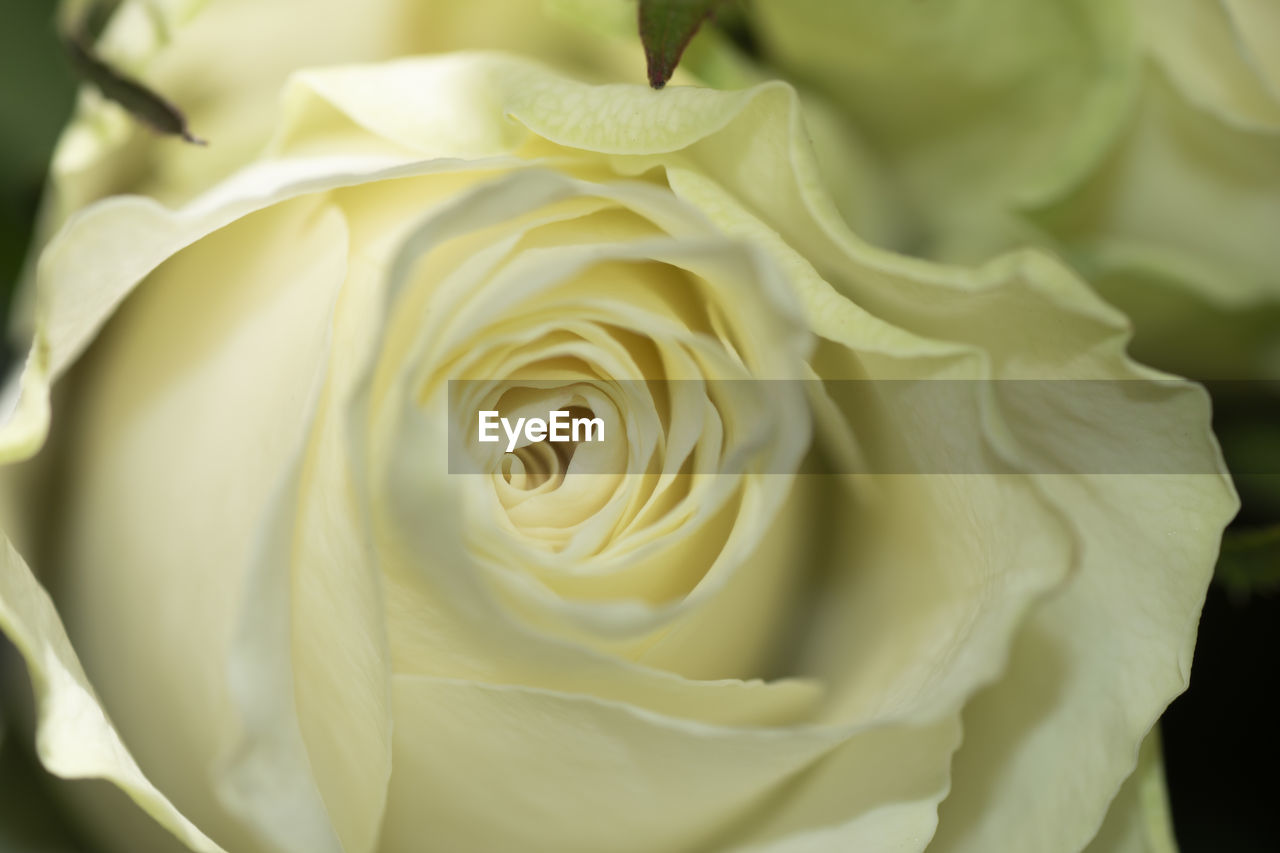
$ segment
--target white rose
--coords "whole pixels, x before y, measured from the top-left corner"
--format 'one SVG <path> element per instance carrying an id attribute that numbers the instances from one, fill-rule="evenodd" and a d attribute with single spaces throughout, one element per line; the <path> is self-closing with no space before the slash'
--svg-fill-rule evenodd
<path id="1" fill-rule="evenodd" d="M 200 851 L 638 850 L 1079 850 L 1111 810 L 1099 844 L 1144 818 L 1131 787 L 1139 745 L 1166 703 L 1185 687 L 1198 610 L 1234 495 L 1219 468 L 1203 396 L 1189 388 L 1105 410 L 1187 464 L 1179 475 L 1095 474 L 1086 461 L 1114 424 L 1038 410 L 969 382 L 973 440 L 1007 475 L 795 476 L 809 446 L 837 470 L 904 456 L 925 471 L 946 471 L 952 448 L 902 407 L 835 382 L 830 394 L 674 407 L 658 433 L 640 422 L 654 408 L 616 395 L 615 380 L 753 377 L 800 390 L 799 379 L 1157 379 L 1124 357 L 1125 323 L 1049 257 L 1023 252 L 973 270 L 914 261 L 866 246 L 841 224 L 815 176 L 793 91 L 778 83 L 740 92 L 590 85 L 505 54 L 458 54 L 302 72 L 289 79 L 271 146 L 221 179 L 182 173 L 208 190 L 172 207 L 145 195 L 109 196 L 74 213 L 45 246 L 38 266 L 34 343 L 0 438 L 7 459 L 35 456 L 26 486 L 0 569 L 0 625 L 25 656 L 37 694 L 39 757 L 58 776 L 111 779 L 177 840 Z M 509 387 L 550 370 L 596 405 L 630 450 L 660 436 L 656 465 L 744 442 L 744 456 L 721 475 L 570 475 L 521 495 L 502 477 L 447 474 L 446 381 L 471 375 Z M 127 851 L 165 844 L 131 813 L 87 803 L 83 814 L 102 840 Z M 49 575 L 56 608 L 23 558 Z M 50 385 L 58 383 L 52 433 L 47 435 Z M 166 199 L 161 174 L 146 189 Z"/>
<path id="2" fill-rule="evenodd" d="M 766 57 L 788 76 L 813 86 L 837 102 L 902 184 L 914 226 L 899 245 L 937 259 L 976 261 L 1017 246 L 1042 245 L 1062 255 L 1138 326 L 1134 353 L 1163 367 L 1203 378 L 1275 377 L 1280 371 L 1280 250 L 1274 237 L 1280 209 L 1280 22 L 1268 0 L 1064 0 L 1039 4 L 981 0 L 944 7 L 879 0 L 757 0 L 752 7 Z"/>

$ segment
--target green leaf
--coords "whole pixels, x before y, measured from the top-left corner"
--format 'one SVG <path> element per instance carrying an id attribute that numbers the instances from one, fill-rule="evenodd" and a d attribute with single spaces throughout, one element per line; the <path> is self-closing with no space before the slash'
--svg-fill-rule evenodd
<path id="1" fill-rule="evenodd" d="M 662 89 L 672 76 L 687 46 L 702 24 L 724 0 L 639 0 L 639 28 L 647 60 L 649 84 L 656 89 Z"/>
<path id="2" fill-rule="evenodd" d="M 1228 532 L 1224 539 L 1215 575 L 1217 581 L 1227 588 L 1233 594 L 1245 596 L 1252 593 L 1265 593 L 1280 590 L 1280 524 L 1270 527 Z"/>
<path id="3" fill-rule="evenodd" d="M 64 44 L 76 73 L 84 80 L 95 86 L 104 97 L 119 104 L 137 120 L 161 134 L 177 136 L 192 144 L 203 145 L 207 143 L 190 132 L 185 116 L 177 107 L 141 83 L 120 73 L 98 57 L 92 48 L 93 34 L 105 28 L 105 19 L 117 4 L 107 0 L 89 5 L 82 19 L 64 35 Z"/>

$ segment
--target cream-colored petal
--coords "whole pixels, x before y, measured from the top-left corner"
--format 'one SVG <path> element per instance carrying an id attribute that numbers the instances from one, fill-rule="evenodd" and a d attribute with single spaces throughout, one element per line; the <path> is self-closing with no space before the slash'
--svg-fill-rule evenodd
<path id="1" fill-rule="evenodd" d="M 141 763 L 175 801 L 233 849 L 258 850 L 254 836 L 217 801 L 214 783 L 216 768 L 237 724 L 237 710 L 228 686 L 230 655 L 255 540 L 290 460 L 308 435 L 314 380 L 327 357 L 331 311 L 346 271 L 345 224 L 336 210 L 314 196 L 247 217 L 180 252 L 149 276 L 112 320 L 87 360 L 65 380 L 77 392 L 49 450 L 61 454 L 66 478 L 58 512 L 42 518 L 54 545 L 43 564 L 60 578 L 59 608 L 108 709 Z M 156 699 L 162 697 L 165 713 L 157 718 Z"/>
<path id="2" fill-rule="evenodd" d="M 103 710 L 77 658 L 51 600 L 6 538 L 0 556 L 0 629 L 14 643 L 25 660 L 36 698 L 38 717 L 36 749 L 41 761 L 50 772 L 67 779 L 106 779 L 118 785 L 142 809 L 191 849 L 200 853 L 221 853 L 222 849 L 201 832 L 145 777 Z"/>
<path id="3" fill-rule="evenodd" d="M 273 499 L 273 518 L 265 525 L 243 602 L 233 662 L 244 725 L 221 787 L 222 793 L 275 839 L 276 849 L 301 851 L 340 850 L 350 853 L 372 850 L 381 821 L 390 767 L 389 661 L 375 561 L 368 555 L 355 505 L 345 436 L 347 396 L 365 367 L 382 283 L 366 265 L 350 267 L 334 310 L 331 351 L 344 354 L 327 362 L 308 444 L 299 446 L 285 485 Z"/>
<path id="4" fill-rule="evenodd" d="M 1029 853 L 1078 850 L 1092 837 L 1117 789 L 1132 770 L 1139 743 L 1169 701 L 1186 687 L 1200 609 L 1215 559 L 1220 532 L 1239 505 L 1225 476 L 1167 474 L 1047 478 L 1049 493 L 1072 520 L 1084 543 L 1081 568 L 1063 592 L 1039 607 L 1017 639 L 1009 668 L 999 682 L 975 698 L 965 710 L 965 743 L 955 760 L 953 793 L 941 807 L 936 851 L 987 851 L 1006 844 Z"/>
<path id="5" fill-rule="evenodd" d="M 1138 765 L 1117 794 L 1098 833 L 1085 849 L 1083 853 L 1177 853 L 1178 847 L 1174 837 L 1165 782 L 1165 774 L 1158 729 L 1153 729 L 1144 741 L 1138 755 Z"/>
<path id="6" fill-rule="evenodd" d="M 36 327 L 48 350 L 49 370 L 54 380 L 75 360 L 114 311 L 142 278 L 175 253 L 218 229 L 280 201 L 313 192 L 417 172 L 455 171 L 463 166 L 449 161 L 415 165 L 402 158 L 354 156 L 328 158 L 260 161 L 251 165 L 184 207 L 172 209 L 140 196 L 114 196 L 77 213 L 41 253 L 37 269 Z"/>
<path id="7" fill-rule="evenodd" d="M 391 762 L 390 660 L 376 561 L 371 559 L 354 496 L 346 414 L 354 384 L 367 363 L 360 356 L 370 337 L 377 289 L 368 269 L 350 268 L 335 313 L 332 350 L 344 356 L 330 361 L 327 387 L 320 406 L 307 467 L 303 470 L 292 586 L 293 663 L 301 728 L 310 762 L 346 853 L 373 850 L 381 820 Z"/>
<path id="8" fill-rule="evenodd" d="M 279 147 L 310 130 L 300 118 L 319 109 L 316 100 L 330 104 L 356 126 L 409 150 L 436 156 L 448 156 L 441 146 L 473 155 L 507 150 L 527 137 L 523 125 L 552 142 L 603 153 L 634 154 L 677 151 L 721 128 L 761 93 L 791 90 L 775 81 L 746 91 L 728 93 L 690 87 L 675 87 L 659 92 L 638 84 L 591 85 L 551 71 L 548 67 L 514 56 L 492 53 L 463 53 L 438 57 L 404 59 L 390 63 L 309 70 L 294 76 L 286 97 L 291 122 L 275 139 Z"/>
<path id="9" fill-rule="evenodd" d="M 547 851 L 689 851 L 777 839 L 816 818 L 836 822 L 847 815 L 868 815 L 855 830 L 852 823 L 843 839 L 870 841 L 875 831 L 893 825 L 896 833 L 874 849 L 899 853 L 922 850 L 932 818 L 932 805 L 945 789 L 946 759 L 959 734 L 954 723 L 927 730 L 900 729 L 870 732 L 847 739 L 831 732 L 721 728 L 658 715 L 624 704 L 550 691 L 403 675 L 394 682 L 397 719 L 413 719 L 414 725 L 396 727 L 396 757 L 381 853 L 471 849 Z M 878 770 L 852 786 L 847 782 L 852 767 Z M 913 810 L 914 833 L 889 815 Z M 834 779 L 824 776 L 827 761 L 841 762 Z M 887 758 L 915 750 L 919 759 L 903 762 Z M 816 757 L 828 754 L 837 742 L 842 752 L 814 764 Z M 893 805 L 919 799 L 915 808 Z"/>
<path id="10" fill-rule="evenodd" d="M 928 727 L 892 730 L 873 741 L 856 739 L 837 748 L 801 780 L 776 811 L 759 824 L 738 835 L 745 843 L 744 853 L 823 853 L 870 850 L 897 853 L 925 850 L 936 826 L 938 804 L 950 787 L 950 766 L 938 760 L 938 756 L 951 756 L 963 736 L 958 719 L 946 718 Z M 862 802 L 873 789 L 878 803 L 868 808 Z M 895 773 L 892 768 L 912 768 L 910 773 Z"/>
<path id="11" fill-rule="evenodd" d="M 301 729 L 290 634 L 291 571 L 294 561 L 294 515 L 301 500 L 300 480 L 295 469 L 272 498 L 273 506 L 266 512 L 263 538 L 255 543 L 255 552 L 242 595 L 242 605 L 228 650 L 229 690 L 234 713 L 234 735 L 227 739 L 215 777 L 216 793 L 222 804 L 252 827 L 264 849 L 277 853 L 313 852 L 342 853 L 343 845 L 327 811 Z M 374 826 L 380 814 L 382 802 L 376 783 L 371 790 Z M 356 735 L 378 734 L 382 721 L 376 717 Z M 379 765 L 385 757 L 380 750 L 367 757 Z M 367 806 L 369 802 L 362 796 L 352 805 Z M 376 691 L 359 698 L 377 698 Z"/>
<path id="12" fill-rule="evenodd" d="M 37 270 L 35 329 L 36 349 L 28 359 L 18 395 L 7 385 L 2 399 L 10 413 L 2 428 L 16 430 L 5 451 L 18 459 L 33 452 L 43 438 L 41 425 L 47 416 L 49 383 L 60 377 L 92 341 L 109 318 L 143 278 L 171 256 L 200 239 L 256 211 L 301 195 L 388 178 L 464 170 L 469 164 L 454 160 L 414 162 L 409 157 L 357 156 L 271 161 L 254 163 L 183 208 L 172 210 L 144 197 L 124 196 L 109 198 L 80 212 L 55 235 L 41 254 Z M 475 168 L 495 168 L 503 164 L 480 161 Z"/>

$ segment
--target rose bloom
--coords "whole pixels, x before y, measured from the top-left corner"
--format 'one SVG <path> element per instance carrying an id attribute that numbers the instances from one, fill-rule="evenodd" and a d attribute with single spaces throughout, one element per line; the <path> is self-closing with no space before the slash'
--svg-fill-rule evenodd
<path id="1" fill-rule="evenodd" d="M 867 244 L 843 220 L 817 169 L 797 94 L 780 82 L 732 92 L 678 85 L 660 93 L 632 83 L 634 58 L 529 10 L 499 23 L 507 45 L 476 43 L 509 4 L 456 6 L 414 46 L 397 3 L 299 20 L 296 7 L 215 1 L 162 46 L 151 19 L 126 4 L 103 49 L 190 107 L 196 130 L 215 141 L 207 152 L 136 133 L 115 108 L 87 94 L 55 160 L 48 233 L 28 294 L 31 349 L 7 392 L 0 437 L 7 492 L 0 625 L 24 657 L 36 697 L 36 753 L 54 775 L 112 781 L 139 809 L 105 786 L 68 785 L 63 796 L 107 849 L 314 853 L 385 851 L 1103 851 L 1171 849 L 1153 722 L 1186 682 L 1200 605 L 1235 497 L 1219 463 L 1203 393 L 1185 386 L 1066 414 L 1002 393 L 988 380 L 1160 380 L 1124 355 L 1128 323 L 1053 258 L 1030 250 L 971 267 L 914 260 Z M 601 417 L 631 463 L 596 474 L 572 467 L 598 450 L 502 455 L 484 475 L 448 473 L 449 430 L 475 418 L 448 407 L 449 380 L 476 379 L 488 408 L 571 405 Z M 1089 460 L 1122 423 L 1185 473 L 1107 473 Z M 865 380 L 961 380 L 966 407 L 907 406 Z M 455 47 L 501 48 L 287 72 L 296 65 Z M 964 438 L 978 446 L 993 473 L 947 474 Z M 264 63 L 235 61 L 240 38 L 262 42 Z M 724 380 L 759 379 L 740 398 L 715 391 Z M 918 473 L 857 475 L 906 462 Z"/>
<path id="2" fill-rule="evenodd" d="M 880 0 L 755 0 L 756 28 L 767 57 L 781 72 L 830 96 L 895 176 L 911 209 L 895 245 L 938 259 L 977 261 L 1013 246 L 1044 245 L 1061 254 L 1137 325 L 1136 354 L 1163 367 L 1205 378 L 1280 377 L 1280 246 L 1274 237 L 1280 209 L 1280 9 L 1273 0 L 1061 0 L 1050 2 L 891 3 Z"/>

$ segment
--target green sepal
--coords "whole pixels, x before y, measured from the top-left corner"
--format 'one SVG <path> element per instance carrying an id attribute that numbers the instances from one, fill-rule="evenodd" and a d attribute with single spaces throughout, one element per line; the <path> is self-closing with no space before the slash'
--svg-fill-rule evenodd
<path id="1" fill-rule="evenodd" d="M 662 89 L 672 76 L 686 48 L 703 23 L 724 0 L 639 0 L 639 29 L 647 61 L 649 84 L 656 89 Z"/>
<path id="2" fill-rule="evenodd" d="M 161 134 L 176 136 L 192 144 L 205 145 L 205 141 L 191 133 L 185 115 L 176 106 L 142 83 L 119 72 L 97 56 L 93 47 L 94 35 L 105 29 L 107 17 L 116 4 L 108 0 L 89 5 L 79 23 L 63 34 L 63 43 L 76 73 L 83 80 L 93 85 L 107 99 L 120 105 L 136 120 Z"/>

